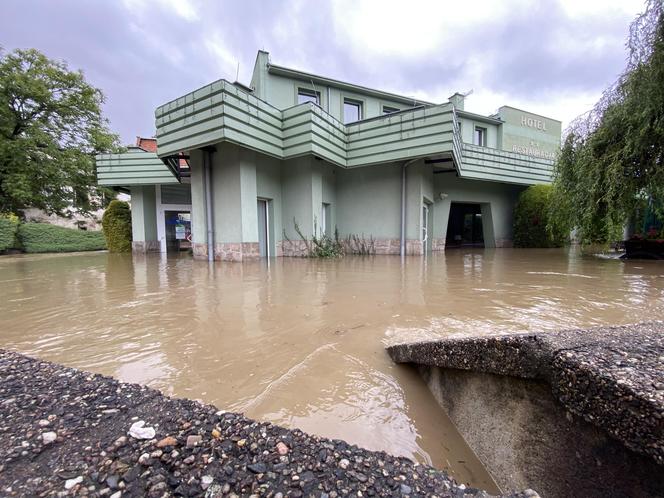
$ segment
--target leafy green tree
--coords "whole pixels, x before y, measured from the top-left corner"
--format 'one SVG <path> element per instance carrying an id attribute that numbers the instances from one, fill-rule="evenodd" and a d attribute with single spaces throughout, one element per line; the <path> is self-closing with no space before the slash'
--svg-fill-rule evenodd
<path id="1" fill-rule="evenodd" d="M 132 234 L 131 213 L 129 203 L 117 200 L 112 200 L 104 212 L 102 219 L 102 229 L 109 252 L 131 252 Z"/>
<path id="2" fill-rule="evenodd" d="M 659 217 L 664 216 L 664 8 L 662 0 L 649 0 L 644 12 L 631 24 L 628 45 L 630 56 L 626 70 L 612 87 L 606 90 L 598 103 L 589 113 L 579 118 L 570 126 L 555 169 L 552 209 L 552 223 L 569 229 L 577 228 L 583 242 L 606 242 L 622 238 L 622 230 L 627 220 L 638 218 L 645 199 L 656 209 Z"/>
<path id="3" fill-rule="evenodd" d="M 18 50 L 5 54 L 0 53 L 0 212 L 14 212 L 30 207 L 40 208 L 49 213 L 67 215 L 70 207 L 78 208 L 83 214 L 98 208 L 108 191 L 96 189 L 94 154 L 117 150 L 118 136 L 109 132 L 107 120 L 103 118 L 101 106 L 104 101 L 102 92 L 87 83 L 81 71 L 70 71 L 66 63 L 49 59 L 38 50 Z"/>

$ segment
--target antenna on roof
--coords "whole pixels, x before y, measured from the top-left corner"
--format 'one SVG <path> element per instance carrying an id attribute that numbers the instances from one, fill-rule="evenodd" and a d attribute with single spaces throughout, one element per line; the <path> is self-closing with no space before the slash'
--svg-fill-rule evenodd
<path id="1" fill-rule="evenodd" d="M 319 101 L 319 94 L 316 89 L 315 85 L 312 78 L 310 81 L 312 85 L 312 87 L 316 96 L 316 102 L 320 107 L 321 103 Z"/>
<path id="2" fill-rule="evenodd" d="M 236 77 L 235 81 L 239 81 L 239 74 L 240 62 L 238 59 L 237 66 Z"/>

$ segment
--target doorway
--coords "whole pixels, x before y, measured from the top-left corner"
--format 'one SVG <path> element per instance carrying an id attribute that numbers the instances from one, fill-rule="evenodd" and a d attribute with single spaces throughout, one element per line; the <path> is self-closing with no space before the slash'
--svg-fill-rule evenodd
<path id="1" fill-rule="evenodd" d="M 166 252 L 178 252 L 191 249 L 191 214 L 187 211 L 174 211 L 166 210 L 164 214 L 165 232 Z"/>
<path id="2" fill-rule="evenodd" d="M 446 238 L 446 247 L 484 247 L 483 222 L 481 208 L 481 204 L 461 203 L 451 203 L 449 219 Z"/>
<path id="3" fill-rule="evenodd" d="M 258 225 L 259 254 L 261 258 L 266 258 L 270 257 L 269 211 L 269 201 L 265 199 L 257 199 Z"/>

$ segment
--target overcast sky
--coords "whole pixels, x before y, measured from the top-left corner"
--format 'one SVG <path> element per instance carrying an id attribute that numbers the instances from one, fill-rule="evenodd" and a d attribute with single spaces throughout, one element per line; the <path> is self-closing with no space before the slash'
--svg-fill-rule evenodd
<path id="1" fill-rule="evenodd" d="M 273 63 L 426 100 L 443 103 L 454 91 L 474 91 L 466 100 L 466 109 L 488 115 L 502 105 L 510 105 L 562 120 L 564 125 L 594 104 L 603 89 L 613 82 L 625 64 L 625 39 L 630 21 L 644 8 L 642 0 L 567 0 L 549 1 L 509 0 L 447 2 L 441 1 L 344 0 L 328 3 L 318 0 L 240 0 L 235 2 L 218 0 L 2 0 L 0 7 L 0 45 L 6 50 L 35 47 L 50 57 L 67 61 L 71 68 L 83 70 L 89 82 L 102 89 L 107 99 L 105 111 L 113 130 L 121 135 L 124 144 L 134 143 L 136 135 L 154 135 L 154 108 L 221 77 L 234 82 L 239 67 L 239 81 L 249 84 L 257 49 L 269 50 Z"/>

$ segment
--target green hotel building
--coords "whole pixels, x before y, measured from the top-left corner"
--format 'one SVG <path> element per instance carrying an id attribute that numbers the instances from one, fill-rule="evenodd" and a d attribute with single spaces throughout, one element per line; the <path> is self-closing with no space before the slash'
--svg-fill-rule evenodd
<path id="1" fill-rule="evenodd" d="M 272 64 L 268 52 L 258 51 L 250 86 L 218 80 L 156 108 L 156 152 L 137 147 L 120 154 L 97 155 L 98 184 L 116 187 L 131 194 L 134 252 L 177 250 L 191 245 L 195 258 L 233 261 L 276 256 L 303 256 L 305 245 L 295 229 L 296 224 L 305 237 L 338 231 L 340 238 L 355 235 L 373 239 L 376 254 L 418 255 L 457 246 L 506 247 L 511 246 L 513 208 L 519 193 L 529 185 L 550 182 L 554 160 L 560 148 L 561 122 L 505 105 L 488 117 L 464 111 L 464 96 L 456 92 L 443 104 L 426 102 Z"/>

